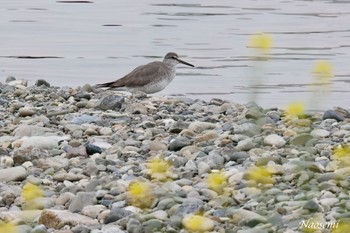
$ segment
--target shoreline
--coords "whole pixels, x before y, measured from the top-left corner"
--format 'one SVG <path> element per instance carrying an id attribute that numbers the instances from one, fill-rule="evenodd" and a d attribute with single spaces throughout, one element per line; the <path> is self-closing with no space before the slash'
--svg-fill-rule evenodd
<path id="1" fill-rule="evenodd" d="M 264 109 L 254 103 L 238 104 L 215 98 L 208 102 L 180 97 L 170 98 L 142 95 L 126 96 L 110 91 L 96 90 L 88 85 L 76 88 L 65 88 L 52 87 L 44 80 L 38 81 L 38 86 L 28 86 L 26 81 L 12 79 L 0 86 L 1 95 L 0 144 L 0 220 L 12 223 L 23 232 L 57 233 L 88 232 L 94 233 L 143 232 L 238 232 L 242 233 L 267 232 L 301 232 L 314 227 L 335 226 L 339 229 L 350 229 L 349 213 L 348 177 L 350 173 L 348 158 L 350 150 L 344 145 L 348 143 L 350 132 L 349 114 L 344 108 L 314 113 L 301 117 L 287 116 L 285 111 L 277 108 Z M 28 183 L 43 191 L 42 196 L 29 200 L 23 196 L 24 188 Z M 132 187 L 133 183 L 139 185 L 135 191 Z M 22 214 L 31 211 L 27 218 Z M 34 199 L 35 205 L 30 205 Z"/>

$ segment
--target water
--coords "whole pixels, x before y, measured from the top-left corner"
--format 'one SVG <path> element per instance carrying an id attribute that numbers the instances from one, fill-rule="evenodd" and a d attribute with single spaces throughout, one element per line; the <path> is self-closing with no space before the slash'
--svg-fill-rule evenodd
<path id="1" fill-rule="evenodd" d="M 16 0 L 2 0 L 0 7 L 0 80 L 5 80 L 7 76 L 14 76 L 19 79 L 28 79 L 32 85 L 38 79 L 44 79 L 57 86 L 81 86 L 87 83 L 92 84 L 111 81 L 121 77 L 137 66 L 155 60 L 160 60 L 169 51 L 177 52 L 181 58 L 195 65 L 195 68 L 178 65 L 178 76 L 166 89 L 156 95 L 180 95 L 207 100 L 214 98 L 221 98 L 244 104 L 252 99 L 264 107 L 284 107 L 295 101 L 304 101 L 310 109 L 326 109 L 336 106 L 349 108 L 350 92 L 350 71 L 349 67 L 350 53 L 350 1 L 332 0 L 305 1 L 299 0 L 273 0 L 265 1 L 243 0 L 194 0 L 190 1 L 138 0 L 121 1 L 111 0 L 80 1 Z M 261 32 L 269 33 L 273 38 L 274 44 L 268 61 L 255 61 L 251 59 L 257 52 L 247 46 L 252 35 Z M 332 80 L 327 92 L 321 86 L 316 88 L 309 85 L 315 81 L 311 71 L 318 60 L 329 60 L 333 65 L 336 76 Z"/>

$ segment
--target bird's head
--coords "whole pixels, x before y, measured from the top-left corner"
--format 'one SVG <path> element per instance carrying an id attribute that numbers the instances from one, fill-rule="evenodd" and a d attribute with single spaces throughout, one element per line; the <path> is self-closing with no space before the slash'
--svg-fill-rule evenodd
<path id="1" fill-rule="evenodd" d="M 175 65 L 181 63 L 188 66 L 194 67 L 195 66 L 191 64 L 180 59 L 179 59 L 177 54 L 173 52 L 169 52 L 169 54 L 168 52 L 164 58 L 163 62 L 170 64 L 174 64 Z"/>

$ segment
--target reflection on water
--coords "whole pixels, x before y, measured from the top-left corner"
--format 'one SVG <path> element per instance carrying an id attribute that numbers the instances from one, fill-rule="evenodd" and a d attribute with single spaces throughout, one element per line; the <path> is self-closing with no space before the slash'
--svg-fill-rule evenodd
<path id="1" fill-rule="evenodd" d="M 178 76 L 160 95 L 181 95 L 208 100 L 212 98 L 223 98 L 236 102 L 245 103 L 249 101 L 253 92 L 258 103 L 265 107 L 283 107 L 294 101 L 309 101 L 314 93 L 321 96 L 317 107 L 326 109 L 338 104 L 348 108 L 350 97 L 350 72 L 348 64 L 350 51 L 350 14 L 349 1 L 286 1 L 278 0 L 264 1 L 242 0 L 233 1 L 225 0 L 212 1 L 206 0 L 194 0 L 189 3 L 180 0 L 175 3 L 165 3 L 160 0 L 126 1 L 105 0 L 93 1 L 41 1 L 3 0 L 0 9 L 1 19 L 0 28 L 3 33 L 0 39 L 1 48 L 0 59 L 0 80 L 4 80 L 8 76 L 27 79 L 33 84 L 37 79 L 45 79 L 54 85 L 80 86 L 86 83 L 94 84 L 113 80 L 124 75 L 137 66 L 155 60 L 160 60 L 168 51 L 175 51 L 186 60 L 196 65 L 196 68 L 178 66 Z M 330 60 L 334 66 L 336 76 L 332 80 L 331 87 L 333 91 L 326 94 L 318 93 L 317 87 L 311 87 L 313 80 L 311 72 L 314 65 L 317 60 Z M 258 61 L 250 59 L 255 55 L 253 50 L 247 46 L 252 35 L 263 31 L 273 36 L 274 46 L 267 60 Z M 310 101 L 309 108 L 313 107 Z"/>

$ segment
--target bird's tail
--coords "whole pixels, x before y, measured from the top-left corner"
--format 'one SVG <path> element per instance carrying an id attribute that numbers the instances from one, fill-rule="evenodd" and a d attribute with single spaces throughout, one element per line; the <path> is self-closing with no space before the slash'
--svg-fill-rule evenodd
<path id="1" fill-rule="evenodd" d="M 110 86 L 115 82 L 106 82 L 108 83 L 96 84 L 95 87 L 100 88 L 112 87 Z"/>

